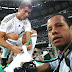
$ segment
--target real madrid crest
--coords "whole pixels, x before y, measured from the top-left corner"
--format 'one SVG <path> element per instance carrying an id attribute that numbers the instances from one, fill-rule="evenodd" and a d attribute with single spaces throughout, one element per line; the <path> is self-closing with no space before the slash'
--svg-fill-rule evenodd
<path id="1" fill-rule="evenodd" d="M 23 27 L 22 25 L 22 29 L 25 29 L 24 25 Z"/>

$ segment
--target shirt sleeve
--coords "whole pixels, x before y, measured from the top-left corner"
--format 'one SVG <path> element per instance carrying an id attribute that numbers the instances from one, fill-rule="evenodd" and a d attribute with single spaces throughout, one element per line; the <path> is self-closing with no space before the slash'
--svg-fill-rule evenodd
<path id="1" fill-rule="evenodd" d="M 70 66 L 71 71 L 69 72 L 72 72 L 72 50 L 70 54 L 69 54 Z"/>
<path id="2" fill-rule="evenodd" d="M 58 60 L 56 60 L 52 62 L 49 62 L 51 69 L 53 70 L 57 67 L 59 63 Z"/>
<path id="3" fill-rule="evenodd" d="M 5 32 L 7 32 L 7 29 L 9 29 L 9 26 L 11 23 L 12 22 L 10 18 L 10 15 L 7 16 L 6 15 L 2 21 L 1 20 L 0 31 Z"/>
<path id="4" fill-rule="evenodd" d="M 7 28 L 7 23 L 1 22 L 0 29 L 0 31 L 5 32 L 6 32 Z"/>
<path id="5" fill-rule="evenodd" d="M 31 24 L 29 20 L 27 20 L 27 25 L 26 26 L 25 33 L 27 31 L 31 32 Z"/>

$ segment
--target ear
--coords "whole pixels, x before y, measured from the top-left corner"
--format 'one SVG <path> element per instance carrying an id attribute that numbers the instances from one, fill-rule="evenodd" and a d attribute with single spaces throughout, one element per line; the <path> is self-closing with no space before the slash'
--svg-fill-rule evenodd
<path id="1" fill-rule="evenodd" d="M 70 27 L 71 31 L 72 29 L 72 24 Z"/>
<path id="2" fill-rule="evenodd" d="M 18 12 L 20 12 L 20 8 L 18 8 Z"/>

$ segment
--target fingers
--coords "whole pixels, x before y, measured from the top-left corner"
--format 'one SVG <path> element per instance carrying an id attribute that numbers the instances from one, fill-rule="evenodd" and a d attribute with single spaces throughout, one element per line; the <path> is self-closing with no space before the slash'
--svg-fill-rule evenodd
<path id="1" fill-rule="evenodd" d="M 23 53 L 23 51 L 22 47 L 17 47 L 17 52 L 19 53 Z"/>
<path id="2" fill-rule="evenodd" d="M 20 66 L 22 67 L 23 66 L 23 62 L 21 62 Z"/>
<path id="3" fill-rule="evenodd" d="M 19 53 L 24 53 L 22 51 L 24 50 L 20 47 L 16 46 L 14 46 L 12 50 L 13 52 L 18 54 Z"/>
<path id="4" fill-rule="evenodd" d="M 27 43 L 23 44 L 27 46 Z"/>

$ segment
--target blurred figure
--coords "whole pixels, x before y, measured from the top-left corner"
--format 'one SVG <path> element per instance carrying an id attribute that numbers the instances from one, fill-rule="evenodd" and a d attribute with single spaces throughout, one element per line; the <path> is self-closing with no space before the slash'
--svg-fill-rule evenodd
<path id="1" fill-rule="evenodd" d="M 33 59 L 40 61 L 43 61 L 43 59 L 38 52 L 38 50 L 39 49 L 35 48 L 32 55 Z"/>
<path id="2" fill-rule="evenodd" d="M 9 64 L 14 60 L 17 55 L 17 53 L 13 53 L 12 50 L 9 55 L 8 60 L 7 59 L 6 63 Z"/>
<path id="3" fill-rule="evenodd" d="M 0 48 L 0 65 L 1 63 L 1 56 L 3 52 L 3 49 Z"/>

